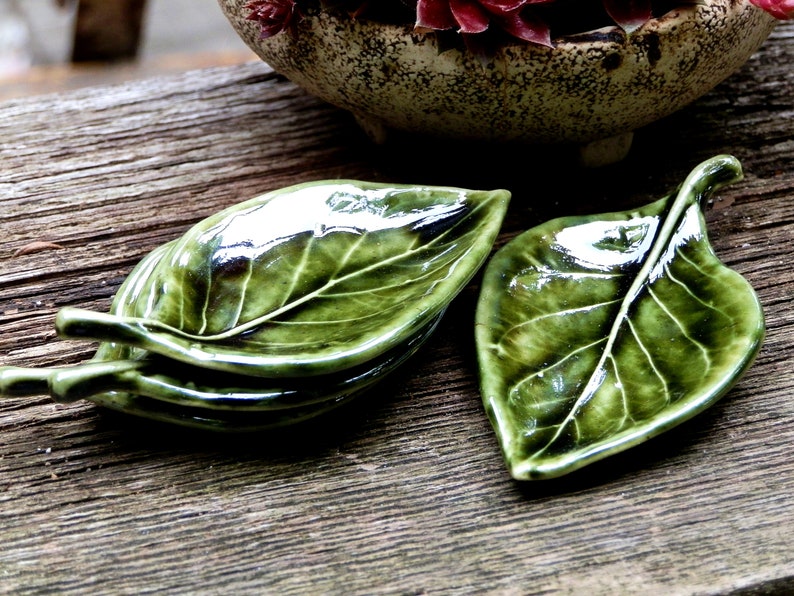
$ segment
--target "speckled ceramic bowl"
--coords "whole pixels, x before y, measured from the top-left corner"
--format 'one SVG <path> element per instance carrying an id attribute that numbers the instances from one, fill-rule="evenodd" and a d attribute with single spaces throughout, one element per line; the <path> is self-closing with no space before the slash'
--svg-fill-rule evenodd
<path id="1" fill-rule="evenodd" d="M 573 143 L 582 146 L 583 160 L 594 165 L 616 161 L 627 155 L 634 130 L 671 113 L 700 97 L 741 67 L 769 36 L 777 21 L 745 0 L 707 0 L 674 10 L 649 23 L 628 37 L 616 26 L 556 40 L 554 49 L 521 43 L 501 48 L 492 63 L 485 65 L 465 51 L 452 49 L 440 53 L 435 36 L 416 33 L 411 27 L 356 20 L 326 12 L 306 15 L 297 25 L 297 35 L 282 34 L 261 40 L 257 23 L 247 20 L 246 0 L 218 0 L 223 11 L 242 39 L 269 65 L 312 94 L 353 113 L 374 140 L 383 142 L 389 129 L 453 138 L 535 143 Z"/>

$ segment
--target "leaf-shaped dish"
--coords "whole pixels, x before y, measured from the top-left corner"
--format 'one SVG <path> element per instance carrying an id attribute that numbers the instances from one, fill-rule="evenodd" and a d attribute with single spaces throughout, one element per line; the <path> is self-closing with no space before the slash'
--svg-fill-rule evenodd
<path id="1" fill-rule="evenodd" d="M 445 187 L 391 185 L 351 181 L 319 181 L 281 189 L 239 204 L 199 223 L 167 248 L 138 281 L 125 317 L 64 308 L 55 323 L 61 336 L 122 343 L 210 369 L 272 378 L 318 375 L 358 366 L 403 343 L 429 325 L 466 284 L 487 258 L 506 212 L 511 193 L 505 190 L 479 191 Z"/>
<path id="2" fill-rule="evenodd" d="M 677 193 L 636 211 L 556 219 L 521 234 L 497 252 L 486 268 L 476 314 L 476 338 L 483 404 L 498 437 L 510 475 L 519 480 L 560 476 L 646 440 L 701 412 L 725 393 L 753 361 L 764 337 L 764 317 L 758 298 L 747 281 L 719 261 L 708 241 L 702 207 L 715 188 L 742 178 L 740 163 L 731 156 L 716 156 L 695 168 Z"/>

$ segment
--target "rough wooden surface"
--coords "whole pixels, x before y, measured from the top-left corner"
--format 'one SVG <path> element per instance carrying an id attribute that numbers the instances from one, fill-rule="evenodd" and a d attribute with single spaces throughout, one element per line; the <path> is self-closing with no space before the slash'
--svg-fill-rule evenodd
<path id="1" fill-rule="evenodd" d="M 733 153 L 743 162 L 746 178 L 720 192 L 707 217 L 718 256 L 752 281 L 767 313 L 768 337 L 753 368 L 721 402 L 693 420 L 642 446 L 559 480 L 521 484 L 509 479 L 479 400 L 473 354 L 472 321 L 477 279 L 453 304 L 438 333 L 399 377 L 337 415 L 310 426 L 247 437 L 202 435 L 114 415 L 89 404 L 55 405 L 46 398 L 3 399 L 0 408 L 0 588 L 3 593 L 129 593 L 415 594 L 420 593 L 755 594 L 794 592 L 794 366 L 794 275 L 790 257 L 794 228 L 794 26 L 782 24 L 747 66 L 693 106 L 639 132 L 628 160 L 600 170 L 580 170 L 561 149 L 501 148 L 395 139 L 383 148 L 369 145 L 346 114 L 310 97 L 257 63 L 0 104 L 0 363 L 41 366 L 74 363 L 91 356 L 94 346 L 55 338 L 53 315 L 66 305 L 105 310 L 123 278 L 145 253 L 222 207 L 271 189 L 311 179 L 350 177 L 389 181 L 509 188 L 515 194 L 500 244 L 518 232 L 555 215 L 607 211 L 645 203 L 676 186 L 695 164 L 717 153 Z"/>

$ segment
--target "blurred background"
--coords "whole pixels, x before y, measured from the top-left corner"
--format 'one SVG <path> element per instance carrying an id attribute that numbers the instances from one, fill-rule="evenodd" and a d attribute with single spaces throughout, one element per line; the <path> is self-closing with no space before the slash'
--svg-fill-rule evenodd
<path id="1" fill-rule="evenodd" d="M 0 0 L 0 99 L 60 91 L 77 87 L 104 84 L 194 68 L 240 63 L 256 59 L 231 28 L 215 0 Z"/>

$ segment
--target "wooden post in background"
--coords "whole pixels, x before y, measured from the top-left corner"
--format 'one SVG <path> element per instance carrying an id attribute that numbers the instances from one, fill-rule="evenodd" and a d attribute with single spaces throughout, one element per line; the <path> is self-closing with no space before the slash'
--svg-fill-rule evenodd
<path id="1" fill-rule="evenodd" d="M 137 55 L 140 44 L 145 4 L 145 0 L 79 0 L 75 22 L 75 32 L 72 53 L 72 62 L 98 62 L 128 60 L 134 59 Z"/>

